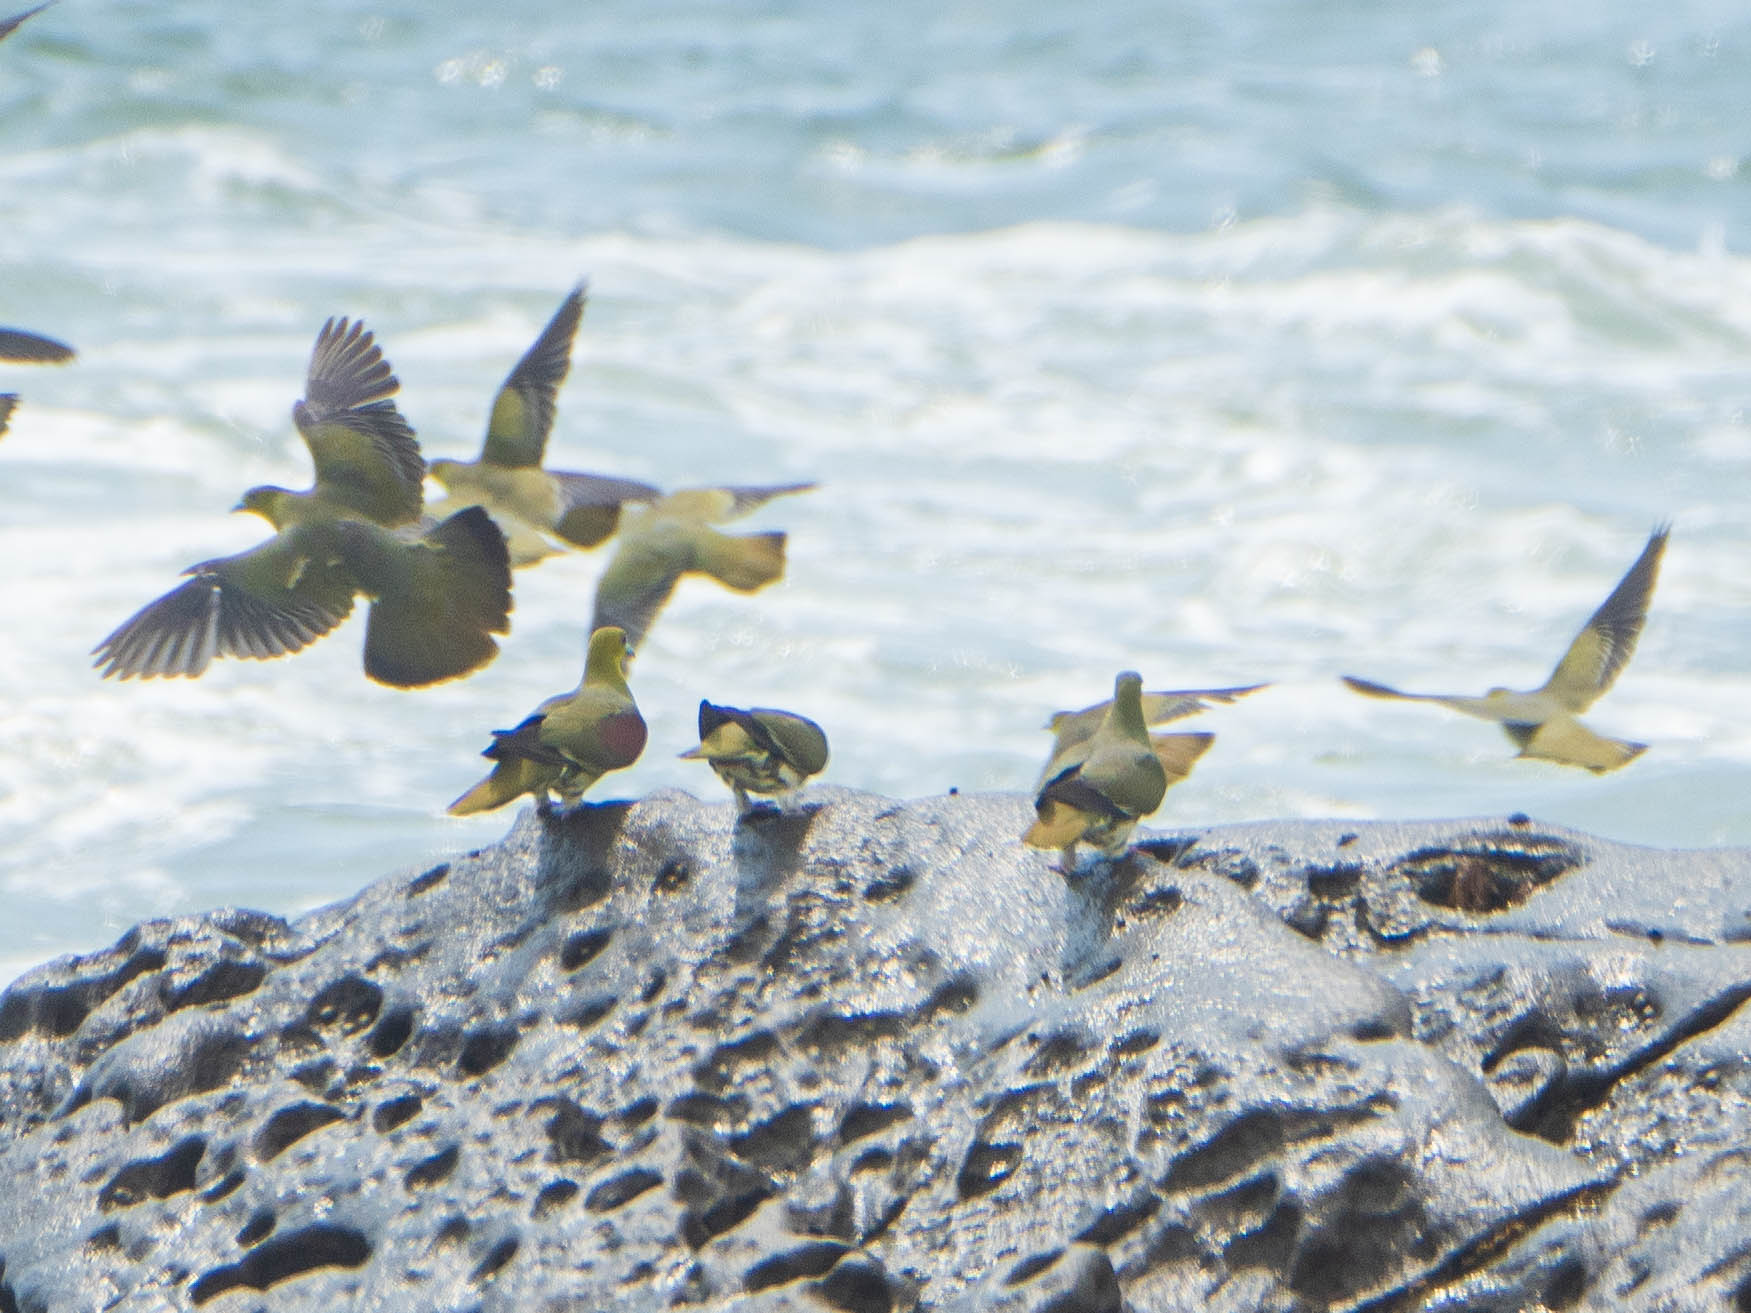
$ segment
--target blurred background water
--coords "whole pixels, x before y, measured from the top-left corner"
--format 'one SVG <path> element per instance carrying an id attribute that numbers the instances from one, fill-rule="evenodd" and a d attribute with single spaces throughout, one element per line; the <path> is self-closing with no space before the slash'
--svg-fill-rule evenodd
<path id="1" fill-rule="evenodd" d="M 1524 812 L 1619 839 L 1673 846 L 1751 843 L 1751 529 L 1746 515 L 1751 347 L 1751 20 L 1725 3 L 1421 6 L 1233 0 L 1065 5 L 737 1 L 240 5 L 61 0 L 0 45 L 0 320 L 67 339 L 81 356 L 63 369 L 0 368 L 24 401 L 0 450 L 0 976 L 57 952 L 98 946 L 140 917 L 236 903 L 289 914 L 500 835 L 513 812 L 456 822 L 442 808 L 481 773 L 486 735 L 576 681 L 599 554 L 575 554 L 519 575 L 514 629 L 499 660 L 472 679 L 413 694 L 371 685 L 359 671 L 360 620 L 288 661 L 218 663 L 201 681 L 101 682 L 88 667 L 91 645 L 195 561 L 242 549 L 263 535 L 226 508 L 252 483 L 308 484 L 308 459 L 288 418 L 316 329 L 329 314 L 362 315 L 387 349 L 428 455 L 473 455 L 493 390 L 576 279 L 592 291 L 550 453 L 553 464 L 681 484 L 821 479 L 746 524 L 792 531 L 789 578 L 754 598 L 685 582 L 638 660 L 633 686 L 652 728 L 645 759 L 591 796 L 635 796 L 667 785 L 724 798 L 704 768 L 683 762 L 699 697 L 803 710 L 832 733 L 830 781 L 902 795 L 1028 787 L 1045 754 L 1044 715 L 1102 697 L 1128 665 L 1157 687 L 1274 681 L 1274 688 L 1196 721 L 1219 741 L 1156 819 L 1163 828 L 1262 816 L 1408 817 Z M 1435 691 L 1537 684 L 1664 516 L 1677 525 L 1640 653 L 1590 723 L 1654 746 L 1614 776 L 1517 761 L 1496 728 L 1428 708 L 1363 701 L 1335 682 L 1343 671 Z"/>

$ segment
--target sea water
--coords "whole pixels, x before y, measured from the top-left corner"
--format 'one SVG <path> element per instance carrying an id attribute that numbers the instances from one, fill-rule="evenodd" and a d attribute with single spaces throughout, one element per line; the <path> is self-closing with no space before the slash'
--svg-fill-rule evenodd
<path id="1" fill-rule="evenodd" d="M 673 787 L 728 797 L 687 749 L 699 699 L 794 708 L 827 727 L 833 782 L 900 795 L 1030 788 L 1046 751 L 1045 716 L 1104 697 L 1123 667 L 1161 688 L 1270 682 L 1272 687 L 1188 723 L 1218 741 L 1154 821 L 1171 830 L 1245 818 L 1530 815 L 1624 840 L 1675 846 L 1751 843 L 1751 424 L 1751 151 L 1745 90 L 1751 27 L 1727 4 L 1421 7 L 1199 0 L 1180 5 L 762 2 L 237 5 L 61 0 L 0 44 L 0 321 L 67 339 L 80 357 L 64 368 L 0 367 L 0 387 L 24 396 L 0 455 L 0 976 L 56 953 L 99 946 L 139 918 L 241 903 L 288 915 L 497 838 L 515 811 L 454 821 L 443 808 L 481 774 L 487 736 L 576 682 L 601 552 L 570 554 L 518 575 L 513 630 L 496 662 L 465 681 L 403 693 L 360 674 L 361 618 L 288 660 L 218 662 L 200 680 L 100 681 L 89 649 L 191 563 L 248 548 L 264 526 L 226 512 L 250 484 L 308 485 L 309 461 L 288 415 L 325 317 L 359 315 L 381 338 L 428 456 L 473 456 L 497 385 L 575 281 L 591 289 L 549 461 L 674 486 L 820 480 L 745 522 L 791 533 L 786 580 L 753 597 L 686 580 L 639 655 L 631 682 L 651 729 L 644 759 L 592 791 L 606 799 Z M 1517 760 L 1497 728 L 1425 706 L 1362 700 L 1337 682 L 1345 672 L 1431 692 L 1537 685 L 1664 518 L 1676 527 L 1639 653 L 1589 723 L 1653 746 L 1610 776 Z"/>

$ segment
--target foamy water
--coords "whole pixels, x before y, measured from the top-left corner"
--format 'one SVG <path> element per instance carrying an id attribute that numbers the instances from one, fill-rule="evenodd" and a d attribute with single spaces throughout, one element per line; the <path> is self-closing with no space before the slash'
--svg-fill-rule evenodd
<path id="1" fill-rule="evenodd" d="M 1751 263 L 1739 253 L 1748 211 L 1732 136 L 1743 55 L 1704 7 L 1669 8 L 1649 31 L 1628 5 L 1577 32 L 1505 4 L 1490 17 L 1321 20 L 1262 5 L 1214 5 L 1173 19 L 1126 6 L 1046 18 L 888 6 L 754 9 L 527 6 L 506 16 L 449 5 L 253 14 L 62 1 L 0 47 L 0 183 L 12 203 L 0 240 L 0 319 L 67 338 L 81 358 L 62 370 L 6 367 L 0 385 L 26 398 L 0 448 L 6 617 L 0 652 L 0 967 L 100 944 L 140 917 L 239 902 L 289 914 L 502 834 L 510 813 L 456 822 L 442 808 L 480 774 L 487 735 L 575 682 L 600 553 L 571 555 L 518 575 L 514 630 L 497 662 L 467 681 L 409 694 L 372 685 L 359 673 L 360 619 L 288 661 L 217 663 L 201 681 L 98 681 L 88 649 L 192 562 L 248 547 L 260 530 L 225 510 L 252 483 L 307 484 L 309 461 L 288 419 L 315 331 L 328 314 L 362 315 L 383 341 L 428 455 L 473 455 L 493 390 L 577 277 L 593 289 L 550 450 L 553 463 L 676 484 L 821 480 L 746 522 L 792 532 L 787 580 L 754 598 L 687 581 L 641 652 L 632 684 L 652 730 L 646 757 L 591 796 L 721 792 L 688 748 L 698 699 L 791 706 L 827 726 L 834 782 L 906 796 L 1032 784 L 1048 712 L 1102 698 L 1123 666 L 1159 687 L 1273 681 L 1273 687 L 1195 722 L 1219 741 L 1158 815 L 1163 827 L 1272 816 L 1415 817 L 1517 811 L 1648 844 L 1751 843 L 1751 693 L 1747 387 Z M 1494 726 L 1345 692 L 1340 672 L 1444 692 L 1538 683 L 1664 517 L 1677 525 L 1639 654 L 1589 723 L 1654 747 L 1609 777 L 1519 761 Z"/>

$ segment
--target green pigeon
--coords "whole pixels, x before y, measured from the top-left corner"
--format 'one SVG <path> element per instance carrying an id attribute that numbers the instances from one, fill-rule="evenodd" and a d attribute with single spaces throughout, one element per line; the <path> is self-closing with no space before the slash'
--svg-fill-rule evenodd
<path id="1" fill-rule="evenodd" d="M 20 329 L 0 328 L 0 360 L 24 363 L 64 363 L 74 357 L 74 349 L 52 339 Z M 0 437 L 5 434 L 11 416 L 19 401 L 16 393 L 0 393 Z M 26 18 L 38 11 L 33 10 L 0 24 L 0 40 Z"/>
<path id="2" fill-rule="evenodd" d="M 698 716 L 700 745 L 679 755 L 684 759 L 705 760 L 734 793 L 739 811 L 745 814 L 751 809 L 749 794 L 774 795 L 791 792 L 824 769 L 828 759 L 828 740 L 818 724 L 800 715 L 769 708 L 740 709 L 701 701 Z"/>
<path id="3" fill-rule="evenodd" d="M 1030 846 L 1061 850 L 1061 869 L 1068 874 L 1073 868 L 1077 843 L 1089 843 L 1111 858 L 1122 854 L 1139 819 L 1157 810 L 1171 779 L 1148 730 L 1142 704 L 1142 679 L 1136 672 L 1126 671 L 1116 676 L 1113 701 L 1097 728 L 1088 736 L 1053 753 L 1036 789 L 1036 819 L 1022 838 Z M 1210 735 L 1162 735 L 1164 739 L 1185 740 L 1176 745 L 1185 772 L 1208 745 Z"/>
<path id="4" fill-rule="evenodd" d="M 495 398 L 481 455 L 477 461 L 432 460 L 429 474 L 445 488 L 450 505 L 478 504 L 488 509 L 507 536 L 514 566 L 531 564 L 564 549 L 553 544 L 556 539 L 575 548 L 593 548 L 607 539 L 618 525 L 623 503 L 651 501 L 661 494 L 655 486 L 635 480 L 541 468 L 554 419 L 557 391 L 568 373 L 573 342 L 586 302 L 584 285 L 575 288 L 504 382 Z"/>
<path id="5" fill-rule="evenodd" d="M 449 806 L 450 814 L 461 816 L 498 808 L 524 794 L 531 794 L 544 809 L 552 792 L 568 803 L 575 802 L 603 774 L 633 765 L 645 746 L 647 730 L 626 681 L 627 646 L 623 630 L 610 626 L 596 629 L 590 637 L 583 679 L 576 690 L 547 699 L 515 729 L 493 732 L 493 743 L 481 754 L 495 762 L 490 774 Z"/>
<path id="6" fill-rule="evenodd" d="M 388 398 L 399 385 L 370 335 L 358 325 L 332 319 L 324 325 L 312 357 L 304 398 L 293 407 L 294 420 L 310 448 L 317 472 L 313 488 L 300 492 L 271 487 L 250 489 L 239 508 L 260 514 L 276 526 L 277 534 L 249 551 L 192 565 L 186 582 L 140 610 L 93 649 L 103 677 L 199 676 L 215 657 L 271 658 L 297 651 L 345 621 L 359 595 L 371 599 L 364 648 L 364 671 L 373 680 L 397 687 L 418 687 L 463 675 L 491 660 L 498 650 L 492 635 L 509 632 L 510 569 L 503 536 L 483 509 L 470 507 L 428 526 L 420 521 L 422 459 L 412 430 Z"/>
<path id="7" fill-rule="evenodd" d="M 753 592 L 779 579 L 784 571 L 786 535 L 783 531 L 728 536 L 712 526 L 746 515 L 773 498 L 813 489 L 814 482 L 758 487 L 721 487 L 678 490 L 662 497 L 648 507 L 629 510 L 621 526 L 616 549 L 596 588 L 592 628 L 611 624 L 623 629 L 636 652 L 679 580 L 686 574 L 705 574 L 734 591 Z"/>
<path id="8" fill-rule="evenodd" d="M 1373 697 L 1429 701 L 1475 717 L 1498 722 L 1519 749 L 1518 756 L 1578 766 L 1599 774 L 1622 766 L 1644 752 L 1646 744 L 1599 736 L 1576 718 L 1609 689 L 1631 657 L 1642 630 L 1671 526 L 1662 524 L 1655 529 L 1637 560 L 1584 626 L 1543 686 L 1525 692 L 1496 687 L 1481 696 L 1406 693 L 1366 679 L 1343 675 L 1343 681 L 1356 692 Z"/>
<path id="9" fill-rule="evenodd" d="M 1140 698 L 1146 725 L 1157 726 L 1198 713 L 1216 704 L 1231 704 L 1241 697 L 1268 686 L 1261 682 L 1255 685 L 1216 689 L 1143 692 Z M 1112 704 L 1110 699 L 1076 711 L 1059 711 L 1050 717 L 1045 727 L 1055 735 L 1054 756 L 1071 746 L 1084 740 L 1095 732 Z"/>

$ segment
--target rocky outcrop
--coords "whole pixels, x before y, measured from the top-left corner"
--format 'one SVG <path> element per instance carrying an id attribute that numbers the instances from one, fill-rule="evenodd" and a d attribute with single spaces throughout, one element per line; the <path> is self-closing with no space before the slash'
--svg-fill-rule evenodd
<path id="1" fill-rule="evenodd" d="M 1147 837 L 1130 858 L 1067 879 L 1015 840 L 1030 812 L 1020 796 L 953 796 L 907 803 L 823 788 L 794 813 L 749 818 L 675 793 L 520 820 L 503 843 L 291 922 L 241 910 L 142 924 L 107 951 L 38 968 L 0 1001 L 0 1312 L 142 1309 L 597 1310 L 1236 1310 L 1751 1309 L 1751 1018 L 1751 853 L 1634 850 L 1528 821 L 1265 824 Z"/>

